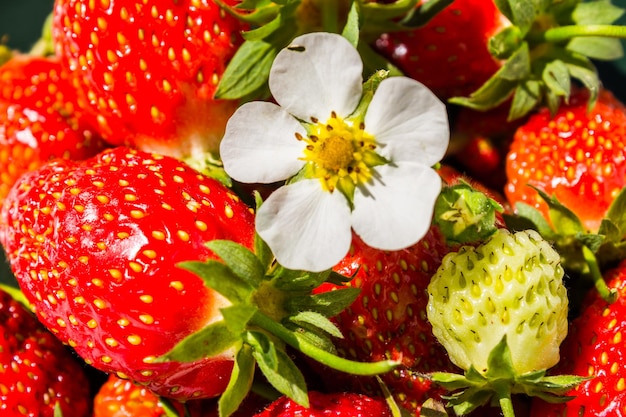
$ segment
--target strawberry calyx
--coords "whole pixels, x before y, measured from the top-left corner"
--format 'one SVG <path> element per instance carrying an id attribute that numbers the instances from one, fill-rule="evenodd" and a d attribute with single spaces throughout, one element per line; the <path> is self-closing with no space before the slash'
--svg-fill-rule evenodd
<path id="1" fill-rule="evenodd" d="M 499 203 L 482 192 L 475 189 L 467 182 L 461 180 L 457 184 L 443 187 L 435 203 L 433 222 L 437 225 L 445 236 L 448 242 L 462 244 L 483 241 L 497 230 L 496 221 L 496 213 L 501 213 L 505 210 Z"/>
<path id="2" fill-rule="evenodd" d="M 399 71 L 370 49 L 366 42 L 359 42 L 361 34 L 378 34 L 405 28 L 399 22 L 415 13 L 417 0 L 398 0 L 390 2 L 373 2 L 361 0 L 294 0 L 283 2 L 269 2 L 265 0 L 251 0 L 243 1 L 235 6 L 230 6 L 219 0 L 215 0 L 219 5 L 232 15 L 248 23 L 252 28 L 242 34 L 245 40 L 230 62 L 218 86 L 215 97 L 221 99 L 238 99 L 249 100 L 268 96 L 267 81 L 272 63 L 278 52 L 287 46 L 294 38 L 305 33 L 322 31 L 341 34 L 360 50 L 366 69 L 373 68 L 377 69 L 384 68 L 393 70 L 393 74 L 400 75 Z M 432 0 L 428 12 L 421 16 L 420 21 L 425 21 L 451 0 Z"/>
<path id="3" fill-rule="evenodd" d="M 590 91 L 589 104 L 590 108 L 597 98 L 600 86 L 600 81 L 592 60 L 613 60 L 623 56 L 620 40 L 626 37 L 626 27 L 611 25 L 623 14 L 624 10 L 605 1 L 583 2 L 576 1 L 556 2 L 527 2 L 523 0 L 495 0 L 499 9 L 513 24 L 492 37 L 489 42 L 490 51 L 494 57 L 503 60 L 502 67 L 478 89 L 467 97 L 452 97 L 449 102 L 483 111 L 496 107 L 512 97 L 509 119 L 514 120 L 522 117 L 538 106 L 545 103 L 554 114 L 560 103 L 569 99 L 573 81 L 577 80 Z"/>
<path id="4" fill-rule="evenodd" d="M 457 415 L 464 415 L 483 405 L 500 406 L 504 417 L 514 417 L 514 411 L 511 398 L 513 394 L 525 394 L 529 396 L 537 396 L 548 402 L 565 402 L 572 398 L 563 394 L 590 378 L 573 375 L 546 376 L 546 370 L 533 371 L 518 375 L 514 367 L 511 354 L 505 334 L 501 340 L 489 353 L 487 370 L 478 370 L 474 366 L 470 366 L 463 375 L 445 372 L 435 372 L 429 375 L 432 380 L 453 393 L 444 397 Z"/>
<path id="5" fill-rule="evenodd" d="M 257 235 L 254 252 L 239 244 L 226 240 L 213 240 L 206 245 L 222 260 L 181 262 L 180 267 L 194 273 L 203 280 L 206 286 L 222 294 L 232 305 L 221 309 L 222 319 L 209 324 L 199 331 L 185 338 L 157 361 L 175 361 L 186 362 L 217 355 L 232 348 L 235 352 L 235 363 L 228 386 L 219 401 L 220 416 L 228 416 L 235 411 L 251 388 L 257 366 L 275 390 L 304 406 L 308 406 L 306 383 L 303 375 L 286 351 L 289 346 L 331 368 L 357 375 L 375 375 L 391 371 L 398 363 L 391 360 L 367 363 L 353 361 L 337 356 L 331 338 L 342 337 L 341 332 L 329 319 L 351 304 L 358 295 L 359 289 L 349 288 L 313 295 L 312 290 L 325 282 L 345 283 L 346 278 L 330 270 L 318 273 L 289 270 L 276 263 L 267 245 Z"/>

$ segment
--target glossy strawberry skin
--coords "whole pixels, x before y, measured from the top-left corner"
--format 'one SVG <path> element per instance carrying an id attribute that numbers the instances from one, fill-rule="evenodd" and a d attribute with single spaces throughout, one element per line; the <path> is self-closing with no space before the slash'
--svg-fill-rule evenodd
<path id="1" fill-rule="evenodd" d="M 322 393 L 315 391 L 309 391 L 310 408 L 306 408 L 285 397 L 282 397 L 272 403 L 264 410 L 253 417 L 324 417 L 328 416 L 339 417 L 388 417 L 392 415 L 384 400 L 377 398 L 372 398 L 359 394 L 346 392 L 330 393 Z"/>
<path id="2" fill-rule="evenodd" d="M 436 398 L 442 391 L 415 373 L 454 369 L 445 351 L 432 334 L 432 328 L 426 318 L 425 313 L 428 297 L 425 289 L 448 249 L 439 230 L 433 227 L 420 242 L 409 248 L 399 251 L 387 252 L 368 247 L 355 235 L 349 254 L 333 269 L 346 276 L 355 276 L 349 284 L 362 290 L 351 306 L 333 319 L 345 337 L 336 341 L 337 350 L 344 356 L 355 360 L 371 362 L 390 358 L 402 360 L 402 365 L 392 373 L 384 375 L 383 379 L 400 405 L 409 410 L 417 410 L 426 399 L 432 396 Z M 340 375 L 325 371 L 322 376 L 331 390 L 345 390 L 348 386 L 355 391 L 372 395 L 379 392 L 378 384 L 374 379 Z M 318 291 L 325 291 L 333 287 L 325 283 Z"/>
<path id="3" fill-rule="evenodd" d="M 596 291 L 590 291 L 583 305 L 582 314 L 571 322 L 569 334 L 561 346 L 561 360 L 552 374 L 572 374 L 593 377 L 566 394 L 575 397 L 564 404 L 549 404 L 536 398 L 532 403 L 531 417 L 570 417 L 586 416 L 609 417 L 626 415 L 626 372 L 623 367 L 626 360 L 626 350 L 622 339 L 626 329 L 626 260 L 605 274 L 608 286 L 617 290 L 619 295 L 616 303 L 610 304 L 601 298 Z"/>
<path id="4" fill-rule="evenodd" d="M 455 96 L 465 96 L 474 91 L 500 68 L 501 63 L 490 55 L 487 46 L 488 39 L 509 24 L 508 20 L 499 12 L 493 1 L 475 0 L 455 0 L 425 25 L 411 31 L 384 34 L 374 42 L 376 50 L 401 69 L 406 75 L 423 83 L 443 100 Z"/>
<path id="5" fill-rule="evenodd" d="M 93 417 L 166 417 L 167 415 L 160 398 L 146 388 L 128 380 L 122 379 L 112 373 L 100 388 L 94 399 L 94 412 Z M 185 404 L 175 401 L 170 402 L 180 417 L 218 417 L 218 404 L 216 399 L 189 400 Z M 268 401 L 251 393 L 231 417 L 249 417 L 259 411 Z"/>
<path id="6" fill-rule="evenodd" d="M 547 205 L 536 192 L 526 185 L 532 185 L 542 190 L 549 196 L 554 196 L 577 215 L 588 230 L 597 231 L 601 221 L 618 192 L 626 185 L 626 147 L 623 142 L 626 135 L 626 107 L 607 90 L 602 90 L 597 103 L 591 111 L 587 111 L 587 93 L 581 90 L 572 96 L 569 104 L 563 104 L 553 118 L 546 108 L 530 117 L 528 121 L 516 131 L 507 156 L 506 167 L 507 182 L 504 193 L 513 207 L 518 202 L 523 202 L 540 210 L 547 219 L 548 213 Z"/>
<path id="7" fill-rule="evenodd" d="M 83 367 L 61 342 L 40 324 L 32 313 L 5 292 L 0 289 L 0 414 L 10 416 L 25 416 L 52 417 L 56 402 L 60 403 L 61 409 L 67 416 L 84 417 L 90 416 L 91 404 L 89 381 Z"/>
<path id="8" fill-rule="evenodd" d="M 0 238 L 17 279 L 41 321 L 64 342 L 69 344 L 89 363 L 98 369 L 132 379 L 161 394 L 183 400 L 217 396 L 225 388 L 232 365 L 232 352 L 188 363 L 154 363 L 155 358 L 166 353 L 186 336 L 221 317 L 218 309 L 226 305 L 226 300 L 206 288 L 200 278 L 175 266 L 181 261 L 209 259 L 214 256 L 204 244 L 213 239 L 227 239 L 251 247 L 254 229 L 252 212 L 237 197 L 216 181 L 202 176 L 174 158 L 117 148 L 80 163 L 57 161 L 23 177 L 10 194 L 4 207 Z"/>
<path id="9" fill-rule="evenodd" d="M 57 54 L 76 76 L 75 85 L 83 97 L 85 106 L 95 118 L 100 132 L 106 140 L 115 145 L 125 144 L 145 150 L 181 157 L 189 156 L 194 151 L 216 151 L 227 120 L 237 107 L 237 102 L 216 100 L 213 96 L 224 69 L 242 40 L 239 33 L 243 28 L 241 23 L 220 9 L 213 0 L 187 0 L 174 2 L 170 0 L 122 1 L 57 0 L 54 9 L 53 37 L 55 41 Z M 237 1 L 226 1 L 232 5 Z"/>
<path id="10" fill-rule="evenodd" d="M 93 156 L 104 149 L 104 143 L 89 123 L 78 101 L 77 95 L 69 80 L 69 74 L 56 57 L 40 57 L 17 54 L 0 67 L 0 202 L 6 197 L 10 188 L 23 173 L 33 170 L 52 159 L 59 158 L 80 160 Z"/>

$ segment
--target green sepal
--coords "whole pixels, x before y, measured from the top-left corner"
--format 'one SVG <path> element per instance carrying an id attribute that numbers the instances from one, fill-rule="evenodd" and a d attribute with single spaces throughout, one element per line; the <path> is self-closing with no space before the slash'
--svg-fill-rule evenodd
<path id="1" fill-rule="evenodd" d="M 239 278 L 253 288 L 258 288 L 263 279 L 264 281 L 266 269 L 257 256 L 252 251 L 241 245 L 229 240 L 214 240 L 206 243 L 206 246 L 214 252 L 232 271 Z"/>
<path id="2" fill-rule="evenodd" d="M 430 0 L 419 5 L 419 7 L 414 7 L 405 17 L 401 22 L 401 26 L 408 28 L 416 28 L 424 26 L 445 8 L 452 4 L 454 0 Z"/>
<path id="3" fill-rule="evenodd" d="M 609 61 L 621 58 L 625 54 L 620 39 L 601 37 L 577 37 L 569 41 L 566 47 L 567 50 L 578 53 L 593 59 Z"/>
<path id="4" fill-rule="evenodd" d="M 545 376 L 546 370 L 539 370 L 522 374 L 516 373 L 505 334 L 488 355 L 487 368 L 481 372 L 471 366 L 463 375 L 441 372 L 431 374 L 432 381 L 453 392 L 449 395 L 442 396 L 458 415 L 465 415 L 480 406 L 485 405 L 490 402 L 500 404 L 505 416 L 512 416 L 513 411 L 511 401 L 511 395 L 520 393 L 543 398 L 550 398 L 552 402 L 567 401 L 570 397 L 561 397 L 566 393 L 588 378 L 572 375 Z"/>
<path id="5" fill-rule="evenodd" d="M 557 59 L 546 64 L 542 71 L 541 77 L 546 86 L 549 93 L 554 95 L 554 97 L 564 97 L 569 100 L 571 92 L 571 77 L 567 65 L 562 61 Z M 556 113 L 559 103 L 555 100 L 551 100 L 548 104 L 549 109 L 553 115 Z"/>
<path id="6" fill-rule="evenodd" d="M 338 338 L 344 338 L 339 328 L 325 316 L 319 313 L 312 311 L 304 311 L 288 317 L 290 321 L 302 327 L 308 326 L 312 326 L 323 331 L 331 336 Z"/>
<path id="7" fill-rule="evenodd" d="M 225 391 L 220 397 L 218 404 L 219 417 L 227 417 L 234 413 L 239 407 L 250 390 L 254 379 L 255 369 L 255 362 L 252 349 L 249 345 L 243 344 L 237 353 L 229 382 Z"/>
<path id="8" fill-rule="evenodd" d="M 624 9 L 613 4 L 612 4 L 610 0 L 599 0 L 601 1 L 585 2 L 578 2 L 575 9 L 571 13 L 572 20 L 579 25 L 588 25 L 593 24 L 597 25 L 602 24 L 611 24 L 615 22 L 624 15 Z"/>
<path id="9" fill-rule="evenodd" d="M 548 240 L 553 240 L 556 238 L 556 234 L 548 221 L 540 211 L 533 207 L 523 202 L 517 202 L 515 205 L 515 210 L 517 214 L 513 216 L 508 214 L 503 215 L 507 227 L 517 231 L 527 229 L 531 229 L 535 230 Z"/>
<path id="10" fill-rule="evenodd" d="M 164 397 L 159 397 L 159 402 L 164 412 L 166 417 L 180 417 L 180 413 L 176 409 L 174 405 L 174 400 Z M 187 406 L 183 405 L 185 412 L 186 417 L 188 413 Z"/>
<path id="11" fill-rule="evenodd" d="M 488 110 L 497 106 L 507 100 L 516 89 L 520 80 L 527 78 L 530 74 L 530 57 L 528 45 L 525 41 L 512 55 L 498 71 L 477 90 L 468 97 L 454 97 L 449 100 L 450 103 L 459 105 L 482 111 Z"/>
<path id="12" fill-rule="evenodd" d="M 449 415 L 441 401 L 438 401 L 433 398 L 429 398 L 421 404 L 420 415 L 422 417 L 449 417 Z"/>
<path id="13" fill-rule="evenodd" d="M 533 1 L 505 0 L 494 0 L 496 5 L 501 13 L 518 28 L 521 34 L 524 35 L 530 30 L 534 21 L 538 14 L 538 12 Z"/>
<path id="14" fill-rule="evenodd" d="M 343 288 L 335 290 L 324 292 L 306 297 L 289 299 L 286 302 L 286 307 L 290 312 L 311 311 L 319 313 L 326 317 L 333 317 L 351 305 L 356 300 L 361 290 L 357 288 Z"/>
<path id="15" fill-rule="evenodd" d="M 617 231 L 615 233 L 620 241 L 626 236 L 626 187 L 623 187 L 620 191 L 609 207 L 606 214 L 605 219 L 611 223 Z M 600 234 L 612 235 L 612 233 L 607 233 L 605 229 L 608 229 L 608 225 L 603 228 L 601 225 L 600 230 Z"/>
<path id="16" fill-rule="evenodd" d="M 259 261 L 265 270 L 267 272 L 274 261 L 274 256 L 268 244 L 255 232 L 254 243 L 254 251 Z M 257 209 L 261 206 L 257 203 Z"/>
<path id="17" fill-rule="evenodd" d="M 233 184 L 232 178 L 226 173 L 221 160 L 210 152 L 204 152 L 200 153 L 195 153 L 184 158 L 183 161 L 188 165 L 205 176 L 217 180 L 227 188 L 231 188 Z"/>
<path id="18" fill-rule="evenodd" d="M 359 10 L 359 1 L 353 0 L 348 15 L 346 23 L 341 34 L 346 40 L 348 40 L 356 49 L 359 43 L 360 32 L 360 28 L 362 24 L 361 16 Z"/>
<path id="19" fill-rule="evenodd" d="M 509 121 L 515 120 L 522 117 L 528 113 L 540 103 L 541 103 L 543 96 L 542 85 L 540 81 L 531 79 L 522 82 L 518 85 L 514 92 L 512 101 L 508 116 Z"/>
<path id="20" fill-rule="evenodd" d="M 167 362 L 171 361 L 182 362 L 192 362 L 203 358 L 217 355 L 232 347 L 241 340 L 241 334 L 233 333 L 228 327 L 224 320 L 220 320 L 211 324 L 188 336 L 181 341 L 168 352 L 155 360 L 155 362 Z"/>
<path id="21" fill-rule="evenodd" d="M 562 235 L 574 235 L 578 233 L 586 233 L 585 229 L 579 218 L 568 208 L 561 203 L 554 197 L 549 196 L 543 191 L 534 186 L 528 185 L 538 193 L 547 204 L 549 208 L 549 216 L 553 225 L 556 225 L 558 233 Z"/>
<path id="22" fill-rule="evenodd" d="M 59 401 L 56 401 L 54 405 L 54 412 L 53 417 L 63 417 L 63 415 L 60 403 Z"/>
<path id="23" fill-rule="evenodd" d="M 216 291 L 233 303 L 248 303 L 254 291 L 254 287 L 242 279 L 228 266 L 218 261 L 210 260 L 206 262 L 198 261 L 188 261 L 177 264 L 178 266 L 193 273 L 202 279 L 206 286 Z"/>
<path id="24" fill-rule="evenodd" d="M 304 407 L 308 407 L 309 403 L 305 379 L 301 372 L 290 357 L 283 350 L 277 350 L 274 345 L 265 333 L 253 331 L 248 331 L 244 340 L 253 348 L 252 354 L 264 375 L 270 384 L 280 392 Z"/>
<path id="25" fill-rule="evenodd" d="M 368 77 L 380 70 L 385 71 L 390 76 L 403 76 L 404 74 L 399 68 L 395 66 L 388 60 L 378 53 L 374 51 L 368 43 L 364 42 L 359 42 L 357 49 L 363 61 L 364 67 L 364 76 Z"/>
<path id="26" fill-rule="evenodd" d="M 468 243 L 480 241 L 485 239 L 496 231 L 496 212 L 503 212 L 503 207 L 497 202 L 482 192 L 475 189 L 469 184 L 465 182 L 461 182 L 452 186 L 443 187 L 435 203 L 433 222 L 437 224 L 448 241 L 459 243 Z"/>

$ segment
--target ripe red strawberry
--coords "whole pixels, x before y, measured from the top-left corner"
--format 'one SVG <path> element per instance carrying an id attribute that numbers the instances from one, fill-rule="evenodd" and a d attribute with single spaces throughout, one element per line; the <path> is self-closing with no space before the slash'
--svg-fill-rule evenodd
<path id="1" fill-rule="evenodd" d="M 112 373 L 108 379 L 100 388 L 94 399 L 93 417 L 167 417 L 166 409 L 161 399 L 148 389 L 131 381 L 122 379 Z M 218 415 L 216 400 L 190 400 L 183 404 L 176 401 L 169 401 L 180 417 L 187 416 L 185 412 L 189 412 L 188 417 L 209 417 Z M 248 417 L 262 408 L 260 397 L 251 395 L 243 406 L 230 417 Z"/>
<path id="2" fill-rule="evenodd" d="M 233 363 L 233 352 L 228 350 L 217 356 L 181 363 L 175 361 L 155 362 L 156 358 L 170 351 L 182 338 L 222 317 L 218 309 L 228 304 L 226 299 L 207 288 L 199 277 L 176 266 L 179 262 L 215 258 L 205 243 L 214 239 L 228 239 L 250 248 L 253 238 L 253 216 L 247 206 L 218 182 L 205 177 L 173 158 L 117 147 L 83 162 L 58 160 L 22 177 L 7 198 L 3 211 L 0 238 L 17 279 L 40 320 L 64 342 L 73 347 L 81 357 L 98 369 L 130 378 L 161 394 L 182 400 L 219 395 L 225 389 Z"/>
<path id="3" fill-rule="evenodd" d="M 511 23 L 499 12 L 494 2 L 490 0 L 455 0 L 422 27 L 408 31 L 394 32 L 382 35 L 375 43 L 375 48 L 403 71 L 406 75 L 423 83 L 441 98 L 446 99 L 451 97 L 468 95 L 479 87 L 500 68 L 501 63 L 490 54 L 487 45 L 488 39 Z M 419 4 L 428 3 L 420 0 Z"/>
<path id="4" fill-rule="evenodd" d="M 596 416 L 603 417 L 626 415 L 626 371 L 624 367 L 626 352 L 623 341 L 623 336 L 626 329 L 626 260 L 605 274 L 608 286 L 617 290 L 619 295 L 615 303 L 609 304 L 594 291 L 590 292 L 583 306 L 582 314 L 571 322 L 569 334 L 561 346 L 561 360 L 554 371 L 560 373 L 566 372 L 591 378 L 566 394 L 575 397 L 564 404 L 549 404 L 536 398 L 532 405 L 531 416 L 536 417 Z"/>
<path id="5" fill-rule="evenodd" d="M 10 188 L 23 173 L 36 169 L 45 162 L 55 158 L 76 159 L 84 159 L 92 156 L 104 149 L 104 144 L 87 120 L 81 107 L 78 103 L 76 93 L 70 82 L 68 73 L 56 57 L 41 57 L 17 54 L 0 67 L 0 202 L 5 198 Z"/>
<path id="6" fill-rule="evenodd" d="M 432 328 L 425 315 L 425 310 L 428 300 L 426 289 L 432 275 L 437 269 L 444 255 L 449 251 L 440 232 L 434 226 L 419 243 L 402 251 L 385 252 L 367 246 L 355 235 L 349 254 L 334 269 L 345 276 L 354 276 L 349 285 L 362 289 L 360 295 L 349 307 L 333 319 L 345 337 L 335 342 L 340 353 L 349 358 L 370 362 L 389 358 L 401 360 L 402 365 L 391 373 L 385 374 L 382 378 L 400 405 L 409 410 L 419 410 L 422 403 L 429 397 L 437 397 L 442 391 L 417 374 L 438 370 L 449 370 L 453 369 L 446 352 L 432 334 Z M 372 395 L 379 393 L 376 380 L 340 375 L 324 372 L 323 377 L 333 390 L 350 389 Z M 319 291 L 328 291 L 330 284 L 325 284 Z"/>
<path id="7" fill-rule="evenodd" d="M 29 416 L 52 417 L 58 404 L 65 416 L 86 417 L 91 415 L 91 402 L 89 382 L 83 367 L 66 347 L 40 324 L 37 320 L 23 305 L 16 301 L 7 293 L 0 289 L 0 414 L 8 416 Z"/>
<path id="8" fill-rule="evenodd" d="M 185 157 L 196 151 L 217 151 L 217 145 L 223 134 L 226 122 L 238 105 L 235 101 L 214 100 L 213 95 L 226 66 L 242 40 L 239 32 L 244 28 L 240 22 L 226 13 L 213 1 L 186 0 L 173 2 L 169 0 L 127 1 L 56 0 L 53 14 L 53 38 L 56 43 L 56 52 L 76 76 L 75 85 L 84 98 L 84 106 L 96 117 L 99 130 L 105 139 L 115 145 L 125 144 L 178 157 Z M 226 4 L 236 4 L 236 0 L 229 0 Z"/>
<path id="9" fill-rule="evenodd" d="M 528 119 L 516 132 L 507 157 L 506 166 L 507 183 L 505 189 L 506 196 L 513 207 L 519 201 L 539 209 L 547 219 L 548 207 L 531 185 L 556 198 L 579 217 L 586 230 L 597 231 L 601 221 L 617 194 L 626 184 L 626 148 L 623 141 L 626 136 L 626 107 L 607 90 L 603 90 L 592 110 L 588 112 L 587 101 L 588 93 L 581 91 L 572 96 L 569 104 L 562 106 L 553 117 L 546 107 Z"/>
<path id="10" fill-rule="evenodd" d="M 339 417 L 390 417 L 392 414 L 385 400 L 378 398 L 373 398 L 363 395 L 349 392 L 327 393 L 323 393 L 315 391 L 309 392 L 310 403 L 310 407 L 306 408 L 285 397 L 282 397 L 272 403 L 264 410 L 253 417 L 324 417 L 328 416 Z"/>

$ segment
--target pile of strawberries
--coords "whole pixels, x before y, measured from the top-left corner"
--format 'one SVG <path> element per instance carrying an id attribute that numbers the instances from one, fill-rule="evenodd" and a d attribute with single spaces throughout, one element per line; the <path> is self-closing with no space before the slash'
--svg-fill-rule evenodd
<path id="1" fill-rule="evenodd" d="M 56 0 L 41 42 L 30 52 L 0 50 L 0 240 L 16 282 L 0 289 L 0 414 L 10 416 L 78 417 L 167 416 L 307 416 L 492 415 L 519 416 L 626 416 L 626 352 L 622 338 L 626 323 L 626 107 L 601 83 L 595 63 L 620 58 L 626 28 L 615 24 L 624 11 L 607 0 L 337 0 L 129 0 Z M 230 178 L 220 164 L 219 145 L 230 117 L 244 101 L 271 100 L 266 80 L 274 57 L 299 34 L 333 30 L 357 42 L 367 76 L 381 69 L 422 82 L 448 105 L 451 135 L 448 153 L 437 169 L 444 183 L 428 233 L 415 245 L 395 252 L 368 247 L 355 233 L 350 251 L 332 270 L 317 273 L 289 270 L 276 263 L 269 248 L 255 232 L 255 208 L 278 184 L 242 184 Z M 530 349 L 549 344 L 542 336 L 557 328 L 561 354 L 556 366 L 520 369 L 510 333 L 491 351 L 486 351 L 484 369 L 464 366 L 448 348 L 432 317 L 448 318 L 435 302 L 456 307 L 449 315 L 472 329 L 473 339 L 452 332 L 463 350 L 517 316 L 516 337 L 534 331 Z M 546 294 L 564 302 L 567 335 L 556 323 L 556 306 L 542 306 L 526 317 L 527 307 Z M 527 279 L 538 270 L 546 271 L 547 245 L 559 254 L 550 261 L 550 279 Z M 514 279 L 505 278 L 516 261 L 523 263 Z M 476 272 L 497 277 L 478 282 Z M 466 290 L 476 298 L 453 299 Z M 524 294 L 513 300 L 501 293 Z M 506 280 L 507 292 L 495 285 Z"/>

